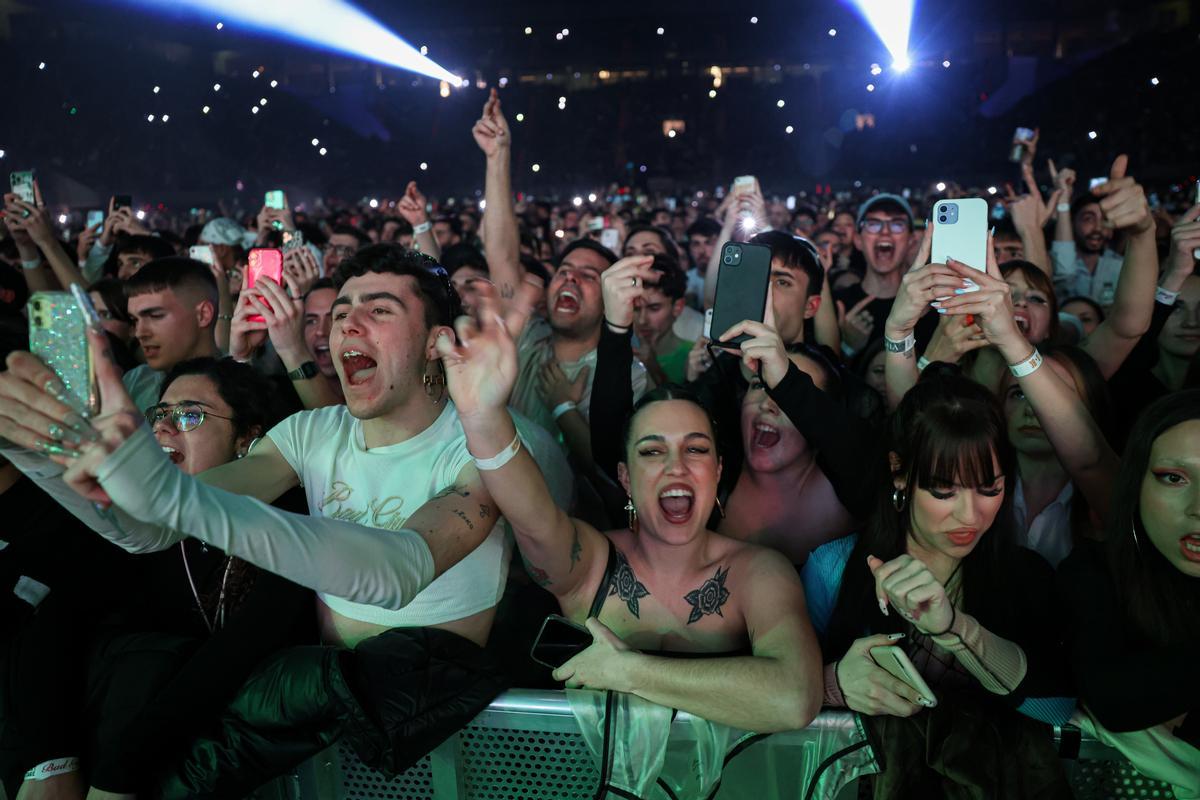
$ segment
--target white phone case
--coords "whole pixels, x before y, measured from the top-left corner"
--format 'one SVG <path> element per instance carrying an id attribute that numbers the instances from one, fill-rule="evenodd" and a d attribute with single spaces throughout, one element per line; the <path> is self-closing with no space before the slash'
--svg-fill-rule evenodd
<path id="1" fill-rule="evenodd" d="M 893 676 L 917 690 L 921 697 L 928 702 L 928 707 L 936 706 L 937 698 L 901 647 L 891 645 L 870 648 L 870 655 L 877 665 Z"/>
<path id="2" fill-rule="evenodd" d="M 952 258 L 982 272 L 986 272 L 989 222 L 987 201 L 981 198 L 962 198 L 953 200 L 942 200 L 935 203 L 931 219 L 933 231 L 931 262 L 945 264 L 948 258 Z M 954 221 L 941 222 L 943 215 Z M 953 212 L 957 212 L 956 220 Z"/>

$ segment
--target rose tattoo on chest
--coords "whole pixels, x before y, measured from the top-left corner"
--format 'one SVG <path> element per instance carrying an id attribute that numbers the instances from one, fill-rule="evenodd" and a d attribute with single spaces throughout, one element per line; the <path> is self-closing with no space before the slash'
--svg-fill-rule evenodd
<path id="1" fill-rule="evenodd" d="M 688 593 L 684 599 L 693 607 L 686 624 L 691 624 L 696 622 L 706 615 L 716 614 L 723 617 L 722 607 L 730 597 L 730 592 L 725 588 L 725 583 L 729 570 L 727 566 L 723 571 L 718 567 L 714 577 L 705 581 L 699 588 Z"/>
<path id="2" fill-rule="evenodd" d="M 625 556 L 620 551 L 616 550 L 616 559 L 617 565 L 613 573 L 608 596 L 615 595 L 624 601 L 629 611 L 635 617 L 640 618 L 639 599 L 650 594 L 644 585 L 637 579 Z"/>

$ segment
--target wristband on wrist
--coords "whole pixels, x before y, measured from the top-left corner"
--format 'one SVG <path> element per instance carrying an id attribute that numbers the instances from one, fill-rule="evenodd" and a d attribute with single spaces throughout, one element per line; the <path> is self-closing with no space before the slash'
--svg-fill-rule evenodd
<path id="1" fill-rule="evenodd" d="M 422 234 L 431 230 L 433 224 L 428 221 L 413 226 L 413 234 L 414 236 Z"/>
<path id="2" fill-rule="evenodd" d="M 622 334 L 629 332 L 631 329 L 630 325 L 622 326 L 612 322 L 605 318 L 605 322 L 609 329 L 615 333 Z"/>
<path id="3" fill-rule="evenodd" d="M 1021 361 L 1015 364 L 1010 364 L 1009 368 L 1013 376 L 1019 378 L 1029 375 L 1036 371 L 1043 364 L 1043 358 L 1038 350 L 1034 348 L 1033 352 L 1027 357 Z"/>
<path id="4" fill-rule="evenodd" d="M 40 255 L 35 259 L 26 261 L 25 259 L 20 262 L 23 270 L 34 270 L 39 268 L 43 265 L 43 260 Z"/>
<path id="5" fill-rule="evenodd" d="M 63 757 L 65 758 L 52 759 L 41 763 L 27 771 L 24 776 L 24 780 L 42 781 L 56 776 L 79 771 L 80 760 L 76 757 Z"/>
<path id="6" fill-rule="evenodd" d="M 1071 207 L 1070 203 L 1063 203 L 1061 202 L 1056 205 L 1056 211 L 1059 213 L 1065 213 L 1069 212 Z"/>
<path id="7" fill-rule="evenodd" d="M 917 361 L 917 367 L 919 372 L 923 371 L 931 363 L 929 359 L 923 354 Z"/>
<path id="8" fill-rule="evenodd" d="M 557 422 L 560 417 L 572 410 L 577 409 L 577 405 L 575 402 L 568 400 L 559 404 L 553 409 L 552 414 L 555 421 Z"/>
<path id="9" fill-rule="evenodd" d="M 1178 297 L 1179 293 L 1165 289 L 1157 286 L 1155 296 L 1155 302 L 1170 306 L 1174 306 Z"/>
<path id="10" fill-rule="evenodd" d="M 483 459 L 473 456 L 474 461 L 477 468 L 482 471 L 491 471 L 500 469 L 515 457 L 519 451 L 521 446 L 519 433 L 514 435 L 513 441 L 498 453 L 492 457 Z"/>
<path id="11" fill-rule="evenodd" d="M 856 350 L 846 342 L 842 340 L 841 345 L 841 350 L 844 355 L 849 358 L 854 356 L 856 354 Z"/>
<path id="12" fill-rule="evenodd" d="M 911 332 L 902 340 L 894 340 L 885 336 L 884 339 L 885 350 L 890 353 L 905 354 L 915 349 L 915 334 Z"/>
<path id="13" fill-rule="evenodd" d="M 231 322 L 233 318 L 233 314 L 220 314 L 220 313 L 216 315 L 216 319 L 220 321 L 229 321 Z"/>

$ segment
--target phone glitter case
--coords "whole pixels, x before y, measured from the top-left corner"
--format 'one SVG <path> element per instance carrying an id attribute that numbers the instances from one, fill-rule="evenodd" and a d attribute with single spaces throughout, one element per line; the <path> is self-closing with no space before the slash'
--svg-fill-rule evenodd
<path id="1" fill-rule="evenodd" d="M 47 364 L 63 382 L 70 407 L 84 415 L 89 415 L 95 411 L 96 390 L 95 378 L 86 335 L 87 319 L 72 294 L 67 292 L 35 292 L 28 303 L 30 350 Z"/>

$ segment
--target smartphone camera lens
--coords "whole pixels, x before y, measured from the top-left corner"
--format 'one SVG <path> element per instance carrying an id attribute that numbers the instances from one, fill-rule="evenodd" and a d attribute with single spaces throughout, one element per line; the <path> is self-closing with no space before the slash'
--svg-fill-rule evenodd
<path id="1" fill-rule="evenodd" d="M 33 319 L 34 326 L 39 329 L 43 327 L 43 318 L 40 316 L 35 316 Z"/>
<path id="2" fill-rule="evenodd" d="M 945 206 L 941 207 L 940 212 L 943 214 L 947 213 L 949 209 Z"/>
<path id="3" fill-rule="evenodd" d="M 947 222 L 947 218 L 944 214 L 939 217 L 939 221 L 943 223 Z"/>
<path id="4" fill-rule="evenodd" d="M 723 259 L 724 263 L 728 265 L 732 264 L 734 259 L 730 254 L 726 254 Z"/>

